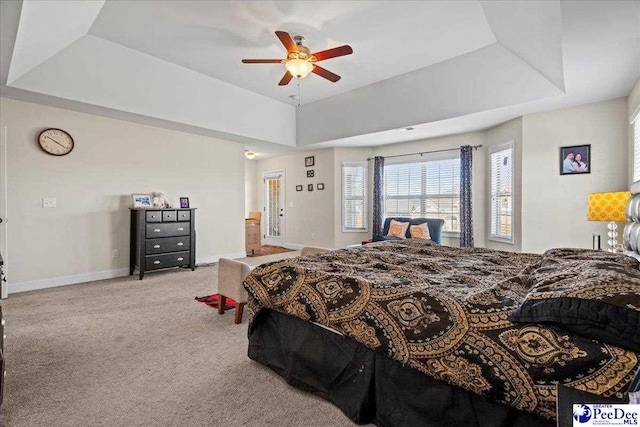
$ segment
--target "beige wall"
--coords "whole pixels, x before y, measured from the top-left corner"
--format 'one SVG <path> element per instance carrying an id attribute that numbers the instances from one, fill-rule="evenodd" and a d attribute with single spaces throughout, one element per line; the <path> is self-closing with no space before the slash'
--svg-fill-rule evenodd
<path id="1" fill-rule="evenodd" d="M 586 221 L 588 193 L 597 192 L 620 191 L 628 189 L 627 159 L 628 129 L 627 98 L 614 100 L 525 116 L 523 120 L 522 183 L 522 252 L 542 252 L 552 247 L 574 247 L 591 248 L 593 232 L 603 235 L 603 245 L 606 244 L 606 223 Z M 559 151 L 561 146 L 583 145 L 591 144 L 591 173 L 579 175 L 559 175 Z"/>
<path id="2" fill-rule="evenodd" d="M 634 140 L 633 133 L 633 127 L 630 121 L 636 117 L 636 115 L 640 114 L 640 78 L 638 78 L 627 99 L 628 127 L 629 131 L 628 132 L 629 143 L 628 152 L 628 181 L 630 185 L 633 181 L 633 167 L 634 149 L 633 144 Z"/>
<path id="3" fill-rule="evenodd" d="M 249 217 L 249 212 L 261 210 L 258 205 L 258 197 L 256 184 L 258 181 L 258 161 L 246 159 L 245 164 L 245 217 Z"/>
<path id="4" fill-rule="evenodd" d="M 522 118 L 520 117 L 485 131 L 484 139 L 485 141 L 485 158 L 487 170 L 485 172 L 485 204 L 486 208 L 485 217 L 485 247 L 492 249 L 516 252 L 521 251 L 522 241 L 521 231 L 522 227 L 522 193 L 521 189 L 522 177 Z M 514 149 L 513 156 L 514 167 L 513 198 L 514 213 L 513 224 L 513 243 L 507 243 L 489 239 L 491 216 L 491 205 L 490 201 L 491 193 L 490 189 L 491 183 L 491 175 L 489 159 L 490 151 L 491 147 L 503 144 L 508 142 L 513 142 Z"/>
<path id="5" fill-rule="evenodd" d="M 255 189 L 257 195 L 257 206 L 261 209 L 264 205 L 263 177 L 265 173 L 276 171 L 285 171 L 285 237 L 281 244 L 292 246 L 313 246 L 327 248 L 334 248 L 335 214 L 335 207 L 334 154 L 332 149 L 324 149 L 261 160 L 257 162 Z M 315 166 L 306 168 L 304 159 L 309 156 L 315 156 Z M 308 179 L 306 175 L 307 170 L 314 170 L 314 177 Z M 317 183 L 324 183 L 325 189 L 321 191 L 317 190 Z M 303 185 L 303 191 L 298 193 L 295 189 L 296 185 Z M 308 184 L 314 184 L 314 189 L 311 193 L 307 189 Z"/>
<path id="6" fill-rule="evenodd" d="M 244 251 L 243 217 L 245 208 L 243 147 L 236 143 L 2 98 L 0 102 L 0 126 L 7 133 L 8 167 L 7 233 L 8 248 L 5 254 L 10 273 L 10 292 L 128 274 L 129 254 L 129 208 L 131 204 L 131 193 L 162 191 L 175 203 L 180 196 L 189 196 L 192 207 L 196 207 L 197 255 L 199 260 L 213 260 L 220 256 L 241 256 Z M 37 134 L 46 127 L 61 128 L 69 132 L 75 140 L 75 149 L 67 156 L 56 158 L 41 151 L 36 142 Z M 42 197 L 56 197 L 58 208 L 42 208 Z M 114 248 L 120 251 L 119 259 L 111 259 Z"/>

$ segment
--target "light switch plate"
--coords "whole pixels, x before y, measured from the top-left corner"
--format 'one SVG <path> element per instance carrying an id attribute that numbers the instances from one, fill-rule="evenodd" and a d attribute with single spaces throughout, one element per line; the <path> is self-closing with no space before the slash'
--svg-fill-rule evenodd
<path id="1" fill-rule="evenodd" d="M 57 201 L 56 198 L 43 198 L 42 201 L 42 206 L 45 208 L 56 208 Z"/>

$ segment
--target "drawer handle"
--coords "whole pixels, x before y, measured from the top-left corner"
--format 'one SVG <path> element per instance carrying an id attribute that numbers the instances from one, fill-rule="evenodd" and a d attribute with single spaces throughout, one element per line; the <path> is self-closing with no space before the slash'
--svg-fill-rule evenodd
<path id="1" fill-rule="evenodd" d="M 176 259 L 178 260 L 176 261 L 182 261 L 185 259 L 181 257 L 180 257 Z"/>
<path id="2" fill-rule="evenodd" d="M 177 242 L 177 246 L 182 246 L 185 244 L 183 242 L 179 242 L 178 244 Z"/>
<path id="3" fill-rule="evenodd" d="M 183 229 L 185 228 L 180 227 L 176 230 L 181 231 L 185 230 Z"/>
<path id="4" fill-rule="evenodd" d="M 160 245 L 156 244 L 155 246 L 154 244 L 154 249 L 160 248 Z"/>
<path id="5" fill-rule="evenodd" d="M 153 218 L 156 218 L 156 216 L 154 215 L 150 216 Z"/>
<path id="6" fill-rule="evenodd" d="M 171 218 L 171 215 L 167 215 L 168 218 Z"/>
<path id="7" fill-rule="evenodd" d="M 161 263 L 159 260 L 157 260 L 153 262 L 155 263 L 153 264 L 157 265 Z"/>
<path id="8" fill-rule="evenodd" d="M 153 232 L 159 232 L 162 230 L 160 229 L 154 229 Z"/>

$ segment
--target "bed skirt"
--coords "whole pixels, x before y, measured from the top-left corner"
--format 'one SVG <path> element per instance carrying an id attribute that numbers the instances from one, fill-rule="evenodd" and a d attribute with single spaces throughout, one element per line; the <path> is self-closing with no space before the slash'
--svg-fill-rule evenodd
<path id="1" fill-rule="evenodd" d="M 373 423 L 380 427 L 402 426 L 451 427 L 465 426 L 474 427 L 551 427 L 554 423 L 500 404 L 489 402 L 482 397 L 432 378 L 408 367 L 351 339 L 321 327 L 288 315 L 270 310 L 263 309 L 255 318 L 250 329 L 248 354 L 250 358 L 268 367 L 286 380 L 290 385 L 317 395 L 339 407 L 353 422 L 360 424 Z"/>

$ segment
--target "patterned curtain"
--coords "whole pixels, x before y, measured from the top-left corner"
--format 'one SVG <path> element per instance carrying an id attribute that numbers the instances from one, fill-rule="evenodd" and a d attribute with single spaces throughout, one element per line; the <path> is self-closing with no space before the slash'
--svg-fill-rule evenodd
<path id="1" fill-rule="evenodd" d="M 377 156 L 374 158 L 373 201 L 373 211 L 372 232 L 372 236 L 381 235 L 384 221 L 384 157 Z"/>
<path id="2" fill-rule="evenodd" d="M 460 247 L 474 247 L 473 228 L 472 201 L 472 166 L 473 148 L 469 145 L 461 146 L 460 160 L 461 158 L 460 167 L 461 167 L 460 176 Z"/>

